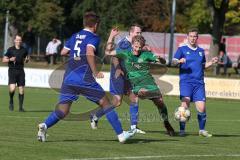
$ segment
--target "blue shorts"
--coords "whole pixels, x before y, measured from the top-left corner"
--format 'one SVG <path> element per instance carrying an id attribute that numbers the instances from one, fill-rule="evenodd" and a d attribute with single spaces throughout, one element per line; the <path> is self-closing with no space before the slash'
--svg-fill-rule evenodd
<path id="1" fill-rule="evenodd" d="M 91 101 L 96 103 L 99 104 L 99 101 L 105 96 L 105 92 L 101 86 L 96 82 L 92 83 L 88 83 L 80 85 L 65 84 L 64 82 L 62 85 L 61 90 L 59 98 L 59 104 L 63 104 L 70 103 L 77 100 L 80 94 L 81 95 L 85 97 Z"/>
<path id="2" fill-rule="evenodd" d="M 184 82 L 180 83 L 180 99 L 182 99 L 184 97 L 190 97 L 191 102 L 202 101 L 206 102 L 205 88 L 205 84 L 199 83 Z"/>
<path id="3" fill-rule="evenodd" d="M 111 69 L 110 78 L 110 93 L 113 95 L 122 95 L 126 94 L 131 90 L 131 86 L 129 81 L 127 80 L 125 76 L 120 75 L 120 76 L 116 78 L 115 75 L 116 70 L 115 69 Z"/>

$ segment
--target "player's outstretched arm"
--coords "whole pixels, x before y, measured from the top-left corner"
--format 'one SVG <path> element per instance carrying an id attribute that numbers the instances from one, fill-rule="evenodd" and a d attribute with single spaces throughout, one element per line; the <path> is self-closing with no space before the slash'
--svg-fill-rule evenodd
<path id="1" fill-rule="evenodd" d="M 69 50 L 65 48 L 64 47 L 61 51 L 61 55 L 63 56 L 67 56 L 69 54 Z"/>
<path id="2" fill-rule="evenodd" d="M 173 59 L 171 64 L 173 65 L 171 66 L 177 66 L 178 64 L 182 64 L 186 62 L 186 59 L 185 58 L 177 59 L 175 58 Z"/>
<path id="3" fill-rule="evenodd" d="M 218 61 L 218 57 L 213 57 L 211 60 L 211 61 L 205 63 L 205 68 L 208 68 L 212 66 L 212 65 L 217 63 Z"/>
<path id="4" fill-rule="evenodd" d="M 115 46 L 114 42 L 114 38 L 119 34 L 119 32 L 118 28 L 113 28 L 110 33 L 107 43 L 105 50 L 105 54 L 108 55 L 116 55 Z"/>

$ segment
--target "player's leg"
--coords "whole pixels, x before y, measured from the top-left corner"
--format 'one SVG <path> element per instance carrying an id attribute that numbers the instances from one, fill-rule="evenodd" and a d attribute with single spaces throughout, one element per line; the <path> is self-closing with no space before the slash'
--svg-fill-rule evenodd
<path id="1" fill-rule="evenodd" d="M 112 105 L 108 99 L 104 91 L 100 85 L 96 82 L 94 83 L 92 83 L 91 86 L 88 86 L 81 89 L 81 94 L 91 101 L 96 103 L 99 104 L 100 107 L 102 107 L 102 110 L 108 121 L 111 125 L 116 134 L 117 135 L 120 142 L 124 142 L 134 134 L 136 132 L 124 132 L 122 128 L 122 126 L 117 114 L 114 109 L 116 107 Z"/>
<path id="2" fill-rule="evenodd" d="M 16 86 L 16 75 L 15 70 L 11 69 L 8 70 L 8 74 L 9 80 L 8 79 L 9 89 L 9 99 L 10 97 L 9 102 L 9 110 L 12 111 L 14 110 L 14 102 L 13 100 L 15 92 Z"/>
<path id="3" fill-rule="evenodd" d="M 190 107 L 190 97 L 182 97 L 181 100 L 181 107 L 188 108 Z M 179 122 L 180 130 L 179 135 L 181 136 L 185 136 L 185 134 L 186 122 Z"/>
<path id="4" fill-rule="evenodd" d="M 42 142 L 45 142 L 46 141 L 46 137 L 47 129 L 51 127 L 56 124 L 59 120 L 63 119 L 69 112 L 71 105 L 71 103 L 64 103 L 66 104 L 61 104 L 57 105 L 56 109 L 51 113 L 50 114 L 45 120 L 44 122 L 39 124 L 38 127 L 38 140 Z"/>
<path id="5" fill-rule="evenodd" d="M 20 86 L 18 87 L 19 93 L 19 97 L 18 95 L 19 101 L 19 112 L 24 112 L 25 111 L 23 107 L 24 97 L 24 86 Z"/>
<path id="6" fill-rule="evenodd" d="M 199 127 L 199 135 L 202 136 L 206 137 L 210 137 L 213 135 L 209 133 L 205 130 L 206 121 L 207 117 L 206 112 L 206 102 L 205 104 L 206 99 L 205 92 L 205 88 L 204 84 L 199 84 L 201 85 L 195 85 L 194 90 L 193 100 L 195 103 L 195 104 L 197 111 L 197 116 Z"/>
<path id="7" fill-rule="evenodd" d="M 151 99 L 157 108 L 160 115 L 164 123 L 164 125 L 167 131 L 168 135 L 173 136 L 174 136 L 175 132 L 169 121 L 168 116 L 168 111 L 166 106 L 161 96 L 157 98 L 153 98 Z"/>
<path id="8" fill-rule="evenodd" d="M 123 131 L 122 126 L 117 114 L 114 109 L 115 107 L 112 105 L 110 103 L 106 96 L 104 96 L 99 102 L 99 104 L 103 109 L 105 113 L 106 117 L 108 121 L 111 125 L 115 132 L 118 138 L 119 142 L 123 143 L 135 134 L 136 130 L 132 130 L 127 132 L 125 131 Z"/>
<path id="9" fill-rule="evenodd" d="M 63 84 L 61 88 L 61 92 L 59 98 L 59 102 L 56 106 L 55 110 L 51 113 L 49 115 L 45 120 L 44 122 L 39 124 L 38 127 L 38 140 L 43 142 L 46 141 L 46 135 L 47 129 L 53 126 L 60 120 L 64 118 L 69 112 L 72 102 L 78 99 L 77 93 L 74 86 L 65 85 Z"/>
<path id="10" fill-rule="evenodd" d="M 189 83 L 180 83 L 180 92 L 181 106 L 187 108 L 189 108 L 193 92 L 193 86 Z M 185 134 L 186 122 L 179 122 L 180 130 L 179 135 L 181 136 L 185 136 Z"/>
<path id="11" fill-rule="evenodd" d="M 23 104 L 24 100 L 24 93 L 25 79 L 25 74 L 24 70 L 20 70 L 22 71 L 19 71 L 19 73 L 17 77 L 17 83 L 19 91 L 19 110 L 20 112 L 24 112 Z"/>
<path id="12" fill-rule="evenodd" d="M 138 126 L 139 116 L 139 105 L 138 100 L 139 100 L 137 95 L 136 95 L 131 91 L 129 91 L 129 98 L 130 102 L 129 109 L 130 116 L 130 120 L 131 126 L 130 127 L 133 131 L 133 129 L 137 131 L 135 132 L 141 134 L 145 134 L 147 133 L 139 128 L 138 128 L 137 124 Z"/>
<path id="13" fill-rule="evenodd" d="M 117 77 L 115 76 L 116 68 L 115 70 L 113 66 L 111 67 L 110 80 L 110 92 L 112 96 L 112 98 L 111 102 L 113 106 L 117 107 L 121 105 L 124 92 L 124 80 L 121 74 Z M 96 112 L 90 116 L 91 128 L 93 129 L 97 129 L 98 127 L 98 121 L 104 114 L 104 112 L 102 108 L 98 109 Z"/>
<path id="14" fill-rule="evenodd" d="M 15 92 L 16 84 L 9 84 L 9 98 L 10 96 L 9 105 L 9 110 L 12 111 L 14 110 L 14 101 L 13 100 Z"/>
<path id="15" fill-rule="evenodd" d="M 135 129 L 137 126 L 138 122 L 139 110 L 138 101 L 138 97 L 132 92 L 130 92 L 129 95 L 130 102 L 129 109 L 130 117 L 131 129 Z"/>

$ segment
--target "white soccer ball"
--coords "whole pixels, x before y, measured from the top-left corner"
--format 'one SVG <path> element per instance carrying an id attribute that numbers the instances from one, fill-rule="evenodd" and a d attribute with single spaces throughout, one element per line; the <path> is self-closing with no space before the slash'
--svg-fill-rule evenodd
<path id="1" fill-rule="evenodd" d="M 186 122 L 190 119 L 191 115 L 190 110 L 184 107 L 178 107 L 175 111 L 174 115 L 176 120 L 182 122 Z"/>

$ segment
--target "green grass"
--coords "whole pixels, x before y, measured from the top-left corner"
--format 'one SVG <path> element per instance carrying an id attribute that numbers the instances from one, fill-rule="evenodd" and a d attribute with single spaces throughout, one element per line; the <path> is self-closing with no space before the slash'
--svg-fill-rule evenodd
<path id="1" fill-rule="evenodd" d="M 61 121 L 55 126 L 48 130 L 49 137 L 47 142 L 43 143 L 38 142 L 36 138 L 37 128 L 37 124 L 43 121 L 53 109 L 57 101 L 58 96 L 55 91 L 48 89 L 26 88 L 25 101 L 25 113 L 18 112 L 17 103 L 17 94 L 15 94 L 15 111 L 11 112 L 8 109 L 8 91 L 6 86 L 0 86 L 0 104 L 1 108 L 0 113 L 0 160 L 31 160 L 35 159 L 50 160 L 73 159 L 93 158 L 122 157 L 132 157 L 141 156 L 137 158 L 148 159 L 142 156 L 157 156 L 147 158 L 150 159 L 178 160 L 180 159 L 189 160 L 195 159 L 210 160 L 235 160 L 240 159 L 240 152 L 239 148 L 240 136 L 239 116 L 240 110 L 240 101 L 209 99 L 207 103 L 208 113 L 208 119 L 207 128 L 205 128 L 215 135 L 211 138 L 205 138 L 197 136 L 198 128 L 196 118 L 196 112 L 193 106 L 191 109 L 192 113 L 192 117 L 187 126 L 187 131 L 188 135 L 185 137 L 169 137 L 165 135 L 165 131 L 156 110 L 151 102 L 147 100 L 140 102 L 140 118 L 139 127 L 148 133 L 145 135 L 136 135 L 126 144 L 120 144 L 117 140 L 108 122 L 103 118 L 100 122 L 98 130 L 91 130 L 89 121 Z M 178 130 L 178 123 L 174 121 L 172 116 L 176 107 L 179 103 L 178 97 L 166 96 L 165 101 L 168 106 L 171 122 L 176 130 Z M 72 113 L 84 112 L 97 106 L 81 98 L 78 102 L 73 104 Z M 117 109 L 125 130 L 129 128 L 128 111 L 128 107 L 125 102 L 121 107 Z M 196 156 L 198 155 L 206 155 L 204 156 Z"/>

